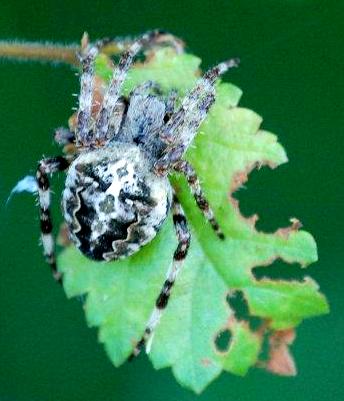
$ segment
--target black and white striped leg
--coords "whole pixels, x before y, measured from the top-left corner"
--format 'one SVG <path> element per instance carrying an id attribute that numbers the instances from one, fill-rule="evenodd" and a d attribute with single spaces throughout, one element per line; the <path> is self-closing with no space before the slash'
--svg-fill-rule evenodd
<path id="1" fill-rule="evenodd" d="M 36 177 L 38 188 L 40 215 L 41 238 L 43 247 L 44 256 L 51 269 L 53 277 L 57 282 L 62 283 L 61 275 L 57 270 L 55 254 L 55 244 L 52 232 L 52 222 L 50 210 L 50 202 L 51 204 L 50 193 L 51 193 L 48 175 L 58 171 L 62 171 L 68 168 L 69 164 L 68 160 L 61 156 L 56 156 L 58 157 L 48 158 L 40 161 L 36 173 Z"/>
<path id="2" fill-rule="evenodd" d="M 189 248 L 191 238 L 184 212 L 175 193 L 174 195 L 172 208 L 173 220 L 178 241 L 178 245 L 173 257 L 172 263 L 167 273 L 166 279 L 164 283 L 161 291 L 156 301 L 154 309 L 148 321 L 143 335 L 139 342 L 136 345 L 129 359 L 130 360 L 137 356 L 146 344 L 146 351 L 149 352 L 151 343 L 155 330 L 158 325 L 163 312 L 167 306 L 173 286 L 175 283 L 177 276 L 181 270 Z"/>
<path id="3" fill-rule="evenodd" d="M 190 163 L 184 160 L 182 160 L 175 165 L 174 168 L 176 171 L 184 174 L 187 180 L 193 195 L 199 208 L 202 212 L 207 221 L 210 223 L 213 229 L 216 234 L 220 239 L 224 239 L 225 237 L 216 219 L 215 218 L 214 213 L 209 204 L 205 196 L 201 187 L 200 182 L 194 169 Z"/>

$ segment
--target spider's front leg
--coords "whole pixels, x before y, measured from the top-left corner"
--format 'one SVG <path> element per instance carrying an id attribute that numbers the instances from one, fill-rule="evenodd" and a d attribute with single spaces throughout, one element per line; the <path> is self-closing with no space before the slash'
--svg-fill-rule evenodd
<path id="1" fill-rule="evenodd" d="M 154 30 L 146 33 L 132 43 L 126 49 L 122 55 L 117 66 L 114 71 L 108 87 L 104 95 L 100 109 L 94 122 L 92 116 L 92 111 L 95 73 L 94 63 L 98 53 L 108 46 L 110 47 L 114 42 L 108 39 L 100 40 L 94 44 L 89 45 L 86 41 L 80 55 L 80 60 L 82 67 L 82 72 L 80 83 L 79 108 L 77 114 L 76 144 L 80 147 L 87 148 L 106 144 L 111 139 L 113 128 L 116 132 L 122 119 L 118 119 L 118 124 L 113 127 L 113 116 L 120 99 L 121 90 L 129 69 L 136 55 L 144 49 L 165 43 L 173 46 L 179 54 L 183 49 L 183 43 L 172 35 L 160 30 Z"/>
<path id="2" fill-rule="evenodd" d="M 52 232 L 52 222 L 50 210 L 50 205 L 51 201 L 50 197 L 51 193 L 48 175 L 60 171 L 66 170 L 70 163 L 65 157 L 59 156 L 51 158 L 44 159 L 39 162 L 36 174 L 36 178 L 38 187 L 40 214 L 40 218 L 41 238 L 45 257 L 47 262 L 50 266 L 54 279 L 61 284 L 62 280 L 61 273 L 58 272 L 56 264 L 55 249 L 55 244 Z"/>
<path id="3" fill-rule="evenodd" d="M 191 165 L 182 159 L 185 153 L 198 131 L 200 126 L 205 119 L 211 107 L 215 101 L 215 86 L 217 78 L 223 74 L 229 69 L 238 66 L 239 59 L 231 59 L 217 65 L 205 73 L 196 83 L 193 89 L 185 96 L 179 109 L 173 113 L 160 134 L 160 139 L 167 145 L 161 156 L 154 164 L 154 169 L 156 174 L 164 176 L 173 170 L 183 173 L 187 179 L 198 206 L 220 239 L 224 239 L 224 236 L 204 195 L 195 172 Z"/>
<path id="4" fill-rule="evenodd" d="M 127 76 L 127 73 L 138 53 L 159 43 L 171 43 L 176 45 L 176 39 L 173 39 L 173 36 L 162 31 L 156 30 L 147 32 L 140 37 L 130 45 L 122 55 L 116 68 L 115 68 L 106 92 L 96 121 L 95 140 L 100 143 L 103 143 L 110 139 L 111 133 L 109 129 L 112 115 L 118 102 L 123 84 Z M 96 44 L 99 49 L 104 46 L 104 41 L 100 41 Z"/>
<path id="5" fill-rule="evenodd" d="M 209 109 L 215 100 L 215 84 L 218 77 L 225 73 L 229 69 L 237 67 L 239 63 L 239 59 L 229 59 L 208 70 L 202 77 L 198 79 L 192 90 L 185 96 L 179 109 L 175 111 L 159 136 L 167 145 L 176 145 L 177 142 L 183 141 L 186 147 L 190 144 L 193 138 L 196 134 L 197 130 L 207 114 Z"/>
<path id="6" fill-rule="evenodd" d="M 163 30 L 153 30 L 155 31 L 146 32 L 151 35 L 148 42 L 148 46 L 161 45 L 167 45 L 171 47 L 175 50 L 177 54 L 182 54 L 184 50 L 185 45 L 183 41 L 179 38 L 168 32 Z M 137 40 L 129 39 L 111 38 L 107 37 L 101 39 L 96 42 L 96 46 L 100 49 L 102 53 L 112 56 L 116 55 L 128 49 Z"/>
<path id="7" fill-rule="evenodd" d="M 160 134 L 160 139 L 167 145 L 161 157 L 156 162 L 154 167 L 157 175 L 166 175 L 183 156 L 189 146 L 196 135 L 202 123 L 205 119 L 216 98 L 215 87 L 217 78 L 230 69 L 238 66 L 239 59 L 230 59 L 219 64 L 206 72 L 196 83 L 193 89 L 185 96 L 179 109 L 173 113 L 164 128 Z"/>
<path id="8" fill-rule="evenodd" d="M 143 335 L 139 342 L 138 342 L 129 358 L 130 361 L 139 354 L 142 348 L 146 345 L 147 352 L 149 352 L 150 345 L 156 328 L 158 325 L 164 310 L 167 306 L 173 286 L 185 260 L 190 244 L 190 233 L 184 212 L 176 194 L 174 192 L 172 209 L 173 221 L 175 228 L 178 244 L 176 251 L 174 252 L 173 261 L 170 268 L 167 273 L 166 279 L 164 283 L 161 291 L 155 303 L 155 307 L 148 321 Z"/>

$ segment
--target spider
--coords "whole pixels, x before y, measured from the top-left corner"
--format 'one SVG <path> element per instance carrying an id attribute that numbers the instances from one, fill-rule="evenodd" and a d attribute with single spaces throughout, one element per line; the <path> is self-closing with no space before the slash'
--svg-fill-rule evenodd
<path id="1" fill-rule="evenodd" d="M 97 113 L 94 113 L 94 60 L 109 40 L 101 40 L 93 44 L 85 43 L 79 56 L 82 68 L 80 83 L 79 106 L 76 115 L 75 130 L 58 130 L 57 140 L 60 144 L 73 143 L 76 150 L 72 157 L 59 156 L 40 160 L 36 175 L 40 212 L 41 238 L 45 257 L 57 282 L 62 283 L 62 277 L 57 268 L 50 210 L 50 187 L 48 175 L 60 171 L 67 172 L 62 198 L 62 210 L 71 240 L 82 253 L 93 260 L 108 261 L 129 257 L 155 237 L 171 210 L 178 244 L 161 290 L 141 338 L 134 347 L 130 359 L 139 354 L 141 349 L 150 342 L 164 310 L 167 306 L 173 286 L 186 258 L 190 243 L 190 233 L 185 215 L 176 193 L 169 182 L 168 175 L 173 172 L 184 174 L 197 204 L 219 239 L 225 238 L 205 197 L 194 169 L 183 157 L 215 100 L 215 80 L 230 68 L 237 66 L 239 60 L 233 59 L 220 63 L 200 77 L 194 87 L 181 101 L 180 106 L 176 107 L 176 94 L 173 90 L 168 96 L 163 96 L 158 85 L 150 80 L 135 87 L 127 98 L 121 96 L 121 88 L 135 56 L 144 49 L 162 42 L 166 33 L 159 31 L 153 31 L 145 34 L 131 44 L 121 57 L 103 97 Z"/>

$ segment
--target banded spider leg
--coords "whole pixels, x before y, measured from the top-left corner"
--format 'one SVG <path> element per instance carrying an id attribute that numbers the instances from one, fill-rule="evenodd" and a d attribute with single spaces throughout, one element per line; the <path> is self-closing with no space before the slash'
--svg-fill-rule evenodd
<path id="1" fill-rule="evenodd" d="M 175 230 L 178 242 L 178 245 L 174 253 L 173 260 L 170 268 L 167 273 L 166 279 L 155 303 L 155 306 L 148 320 L 143 336 L 138 342 L 129 358 L 130 361 L 139 354 L 144 345 L 148 345 L 147 350 L 149 353 L 149 347 L 151 343 L 155 330 L 158 325 L 164 310 L 167 306 L 170 296 L 172 288 L 181 269 L 189 248 L 191 236 L 183 209 L 175 193 L 174 193 L 173 198 L 172 213 Z"/>
<path id="2" fill-rule="evenodd" d="M 55 242 L 52 233 L 53 226 L 50 209 L 51 199 L 51 193 L 48 175 L 59 171 L 63 171 L 67 169 L 69 165 L 69 161 L 64 157 L 58 156 L 55 157 L 44 159 L 40 161 L 37 169 L 36 176 L 38 187 L 40 214 L 41 240 L 42 240 L 43 250 L 45 258 L 51 269 L 53 277 L 59 284 L 62 284 L 62 280 L 61 273 L 58 272 L 56 263 L 55 248 Z"/>

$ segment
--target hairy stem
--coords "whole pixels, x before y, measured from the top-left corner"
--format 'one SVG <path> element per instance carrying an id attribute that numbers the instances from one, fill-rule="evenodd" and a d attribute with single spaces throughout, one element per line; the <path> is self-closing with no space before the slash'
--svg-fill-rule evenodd
<path id="1" fill-rule="evenodd" d="M 61 62 L 73 65 L 78 65 L 78 61 L 76 53 L 80 48 L 80 46 L 75 44 L 71 45 L 64 45 L 48 43 L 32 42 L 2 41 L 0 41 L 0 58 L 4 58 L 20 60 L 47 61 L 45 62 Z"/>
<path id="2" fill-rule="evenodd" d="M 67 45 L 56 44 L 48 42 L 44 43 L 38 42 L 10 41 L 0 41 L 0 58 L 4 58 L 27 61 L 31 60 L 34 61 L 60 63 L 64 63 L 75 66 L 79 66 L 79 61 L 77 56 L 77 52 L 80 51 L 80 45 L 75 44 Z M 112 56 L 121 53 L 130 44 L 130 40 L 120 40 L 118 41 L 114 40 L 106 44 L 102 50 L 102 53 Z M 88 40 L 87 33 L 83 38 L 87 44 Z"/>

